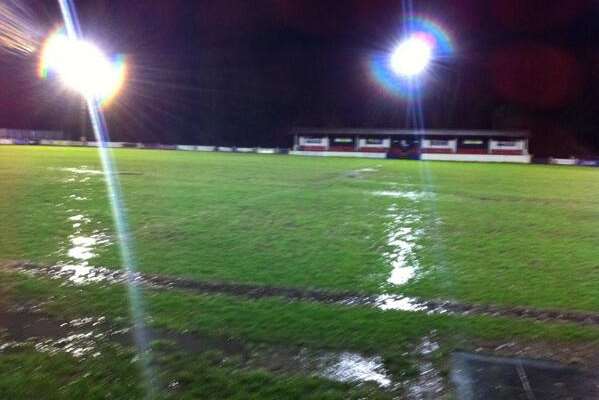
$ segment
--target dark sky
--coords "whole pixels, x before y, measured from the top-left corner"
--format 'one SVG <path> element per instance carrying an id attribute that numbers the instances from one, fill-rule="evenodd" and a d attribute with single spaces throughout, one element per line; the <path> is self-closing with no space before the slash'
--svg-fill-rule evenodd
<path id="1" fill-rule="evenodd" d="M 402 0 L 127 0 L 76 0 L 85 35 L 99 42 L 105 50 L 126 54 L 129 66 L 128 81 L 118 99 L 105 110 L 112 136 L 116 140 L 175 143 L 281 146 L 290 145 L 287 133 L 292 125 L 409 128 L 406 100 L 390 94 L 374 81 L 367 62 L 372 55 L 389 50 L 402 33 Z M 452 60 L 435 67 L 423 93 L 424 124 L 427 128 L 530 129 L 534 135 L 532 150 L 538 155 L 597 154 L 599 138 L 599 3 L 592 0 L 477 0 L 413 1 L 414 11 L 446 28 L 457 48 Z M 61 92 L 56 83 L 36 79 L 37 55 L 22 56 L 0 53 L 0 127 L 62 128 L 77 138 L 85 122 L 77 96 Z M 45 33 L 61 21 L 55 2 L 31 0 L 32 26 Z"/>

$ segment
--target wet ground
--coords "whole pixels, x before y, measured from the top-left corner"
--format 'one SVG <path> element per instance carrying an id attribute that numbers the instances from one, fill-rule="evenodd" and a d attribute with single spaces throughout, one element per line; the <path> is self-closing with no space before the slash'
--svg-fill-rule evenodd
<path id="1" fill-rule="evenodd" d="M 313 301 L 358 306 L 370 306 L 385 310 L 423 312 L 434 314 L 485 315 L 532 319 L 542 321 L 599 324 L 599 314 L 593 313 L 567 312 L 556 310 L 537 310 L 524 307 L 501 307 L 490 305 L 467 304 L 442 300 L 426 300 L 398 295 L 386 294 L 383 287 L 379 296 L 368 296 L 357 293 L 333 293 L 324 291 L 227 283 L 205 282 L 145 274 L 127 274 L 121 271 L 93 266 L 92 262 L 99 252 L 113 243 L 106 229 L 88 215 L 83 206 L 91 194 L 91 179 L 101 179 L 103 172 L 83 165 L 76 168 L 63 168 L 59 170 L 67 174 L 63 179 L 71 191 L 59 206 L 66 209 L 66 218 L 72 226 L 72 232 L 62 245 L 58 252 L 63 261 L 57 266 L 42 266 L 25 263 L 10 263 L 5 266 L 36 274 L 41 274 L 54 278 L 65 279 L 75 284 L 84 284 L 92 282 L 118 283 L 133 282 L 157 288 L 174 288 L 206 293 L 218 293 L 256 298 L 267 297 L 282 297 L 295 301 Z M 422 227 L 431 225 L 422 223 L 424 216 L 421 203 L 432 196 L 431 192 L 411 190 L 410 185 L 393 183 L 387 190 L 371 192 L 372 195 L 404 200 L 401 205 L 393 203 L 387 209 L 387 222 L 385 228 L 387 236 L 386 246 L 382 256 L 391 269 L 385 284 L 397 287 L 419 278 L 425 273 L 420 266 L 417 252 L 419 239 L 429 233 Z M 361 176 L 378 170 L 378 165 L 351 172 Z M 434 225 L 442 221 L 429 221 Z"/>
<path id="2" fill-rule="evenodd" d="M 427 300 L 399 295 L 386 295 L 370 296 L 362 294 L 345 292 L 331 292 L 316 290 L 229 283 L 208 282 L 141 273 L 129 274 L 123 271 L 85 265 L 65 265 L 47 266 L 18 261 L 1 263 L 0 268 L 69 281 L 73 284 L 105 283 L 114 284 L 129 282 L 157 289 L 175 289 L 186 290 L 202 293 L 214 293 L 255 298 L 282 297 L 292 301 L 311 301 L 352 306 L 367 306 L 381 309 L 451 315 L 483 315 L 499 317 L 521 318 L 546 322 L 560 322 L 587 325 L 599 325 L 599 313 L 552 310 L 541 310 L 524 307 L 507 307 L 491 305 L 462 303 L 439 300 Z"/>
<path id="3" fill-rule="evenodd" d="M 417 227 L 421 224 L 421 216 L 413 209 L 409 207 L 399 207 L 393 203 L 388 209 L 388 217 L 390 221 L 386 226 L 388 250 L 383 255 L 388 264 L 393 268 L 387 282 L 392 285 L 403 285 L 415 278 L 420 271 L 419 261 L 415 255 L 415 251 L 417 247 L 417 242 L 423 234 L 423 229 Z"/>
<path id="4" fill-rule="evenodd" d="M 414 400 L 443 399 L 454 393 L 456 398 L 461 400 L 530 399 L 540 400 L 569 399 L 583 400 L 599 398 L 599 382 L 597 376 L 568 365 L 519 357 L 499 357 L 494 355 L 466 352 L 454 352 L 450 358 L 448 382 L 437 366 L 439 346 L 433 333 L 423 338 L 410 353 L 418 372 L 410 379 L 393 375 L 386 366 L 382 357 L 346 351 L 336 352 L 289 346 L 252 344 L 226 338 L 148 328 L 148 338 L 162 343 L 161 351 L 176 351 L 188 354 L 217 353 L 221 362 L 233 362 L 241 369 L 264 369 L 277 374 L 299 374 L 319 377 L 340 382 L 374 385 L 385 391 L 397 392 L 399 397 Z M 114 326 L 103 317 L 90 317 L 61 321 L 48 316 L 40 306 L 15 306 L 0 310 L 0 352 L 15 351 L 24 346 L 34 347 L 36 351 L 52 353 L 63 352 L 77 358 L 102 357 L 102 347 L 108 343 L 132 347 L 131 329 Z"/>
<path id="5" fill-rule="evenodd" d="M 556 322 L 599 325 L 599 314 L 460 303 L 442 300 L 427 300 L 391 294 L 370 295 L 229 283 L 207 282 L 148 274 L 129 274 L 123 271 L 93 266 L 91 261 L 103 248 L 113 244 L 107 230 L 94 221 L 82 206 L 89 200 L 90 179 L 101 179 L 103 172 L 83 167 L 61 169 L 69 174 L 65 181 L 74 189 L 59 206 L 65 208 L 72 231 L 58 251 L 64 261 L 58 265 L 47 266 L 24 262 L 0 263 L 0 267 L 64 281 L 76 286 L 93 283 L 142 285 L 157 290 L 174 289 L 205 293 L 214 293 L 256 298 L 279 297 L 294 301 L 306 301 L 434 314 L 469 315 L 486 315 Z M 336 352 L 304 347 L 261 345 L 194 333 L 182 333 L 146 327 L 149 340 L 170 343 L 172 351 L 182 351 L 188 354 L 218 352 L 224 361 L 233 360 L 239 368 L 264 369 L 274 373 L 316 376 L 335 381 L 374 385 L 412 400 L 441 399 L 449 395 L 450 391 L 447 380 L 438 367 L 436 357 L 440 348 L 433 335 L 425 337 L 406 356 L 413 360 L 416 371 L 416 377 L 394 376 L 380 355 L 344 351 Z M 457 399 L 582 399 L 599 398 L 595 377 L 571 366 L 519 357 L 497 357 L 496 354 L 545 356 L 570 362 L 565 355 L 554 355 L 542 346 L 503 343 L 483 345 L 475 353 L 459 352 L 452 354 L 449 368 Z M 0 310 L 0 353 L 29 345 L 42 352 L 64 352 L 76 357 L 101 357 L 101 346 L 107 343 L 133 347 L 131 327 L 115 327 L 103 317 L 89 317 L 60 322 L 48 316 L 38 307 L 13 307 Z M 399 190 L 394 183 L 390 189 L 370 194 L 402 200 L 401 206 L 393 203 L 387 208 L 386 249 L 381 255 L 391 268 L 386 284 L 399 287 L 423 275 L 417 255 L 419 239 L 427 234 L 423 227 L 420 202 L 429 196 L 425 192 Z M 351 172 L 357 177 L 377 170 L 371 167 Z M 491 350 L 495 356 L 481 354 L 480 350 Z"/>
<path id="6" fill-rule="evenodd" d="M 348 351 L 334 352 L 300 347 L 251 344 L 222 337 L 208 336 L 195 333 L 183 333 L 153 328 L 146 328 L 149 341 L 159 341 L 172 350 L 192 354 L 215 352 L 220 354 L 222 362 L 233 361 L 242 369 L 265 369 L 275 373 L 315 376 L 335 381 L 359 384 L 373 384 L 387 391 L 401 390 L 410 384 L 395 377 L 388 371 L 381 356 L 375 355 L 367 355 Z M 34 347 L 37 351 L 51 353 L 64 352 L 76 357 L 100 357 L 102 346 L 110 343 L 133 347 L 133 340 L 130 328 L 116 328 L 103 317 L 89 317 L 63 321 L 57 320 L 44 313 L 40 307 L 20 306 L 0 310 L 0 352 L 12 351 L 27 346 Z"/>
<path id="7" fill-rule="evenodd" d="M 123 344 L 129 342 L 128 329 L 118 329 L 110 328 L 103 317 L 95 318 L 91 317 L 75 319 L 68 321 L 60 321 L 47 316 L 39 307 L 23 306 L 14 306 L 7 309 L 0 309 L 0 352 L 31 345 L 38 351 L 52 353 L 65 352 L 75 357 L 100 356 L 98 350 L 100 345 L 110 340 Z"/>
<path id="8" fill-rule="evenodd" d="M 440 349 L 433 337 L 424 337 L 409 355 L 417 369 L 417 377 L 393 376 L 380 355 L 323 351 L 316 349 L 252 344 L 189 333 L 184 334 L 148 328 L 149 339 L 166 341 L 174 344 L 176 349 L 191 353 L 217 351 L 226 359 L 234 359 L 240 368 L 261 368 L 276 373 L 317 376 L 335 381 L 359 384 L 372 383 L 382 390 L 405 393 L 408 399 L 422 400 L 444 398 L 449 391 L 447 382 L 437 366 L 433 356 Z M 459 399 L 583 399 L 599 397 L 581 397 L 580 393 L 596 393 L 595 377 L 572 366 L 599 367 L 599 360 L 594 349 L 582 344 L 560 348 L 540 343 L 506 343 L 471 343 L 472 353 L 455 353 L 449 368 Z M 385 309 L 432 313 L 470 315 L 487 315 L 528 318 L 546 321 L 576 322 L 588 324 L 599 324 L 599 316 L 595 314 L 470 305 L 447 302 L 421 301 L 399 296 L 366 296 L 349 293 L 332 293 L 321 291 L 234 284 L 204 282 L 144 274 L 129 276 L 124 272 L 99 267 L 45 266 L 22 262 L 4 263 L 5 268 L 65 281 L 75 285 L 103 282 L 108 284 L 133 283 L 157 290 L 172 289 L 188 290 L 204 293 L 221 293 L 252 298 L 283 297 L 293 301 L 313 301 L 351 306 L 370 306 Z M 9 338 L 0 347 L 3 350 L 25 344 L 33 345 L 40 351 L 67 351 L 75 357 L 97 355 L 97 341 L 108 341 L 131 345 L 128 329 L 120 330 L 112 328 L 101 318 L 87 318 L 63 322 L 56 322 L 31 309 L 14 309 L 9 312 L 0 312 L 0 327 L 7 330 Z M 526 360 L 523 356 L 555 359 L 564 363 L 534 364 L 524 369 L 516 369 L 518 380 L 532 373 L 534 385 L 552 385 L 525 392 L 515 382 L 512 360 Z M 515 357 L 498 358 L 509 371 L 504 371 L 484 356 L 484 352 Z M 553 369 L 545 374 L 543 369 L 550 364 Z M 549 383 L 540 380 L 544 373 Z M 504 376 L 506 382 L 501 381 L 496 375 Z M 571 382 L 580 382 L 582 389 Z"/>

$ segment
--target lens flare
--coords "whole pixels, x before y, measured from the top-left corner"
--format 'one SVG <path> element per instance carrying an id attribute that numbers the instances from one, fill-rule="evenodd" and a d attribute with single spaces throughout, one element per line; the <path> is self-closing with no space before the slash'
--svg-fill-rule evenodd
<path id="1" fill-rule="evenodd" d="M 125 63 L 122 57 L 112 60 L 105 56 L 97 46 L 85 40 L 68 38 L 62 31 L 57 31 L 50 36 L 44 45 L 41 57 L 39 72 L 40 77 L 46 78 L 51 74 L 56 74 L 66 87 L 77 92 L 86 98 L 92 97 L 99 100 L 103 105 L 107 104 L 121 88 L 125 77 Z"/>
<path id="2" fill-rule="evenodd" d="M 0 50 L 7 53 L 18 56 L 28 56 L 34 53 L 38 49 L 44 30 L 43 23 L 36 18 L 30 5 L 26 2 L 15 0 L 2 0 L 0 3 Z"/>
<path id="3" fill-rule="evenodd" d="M 111 151 L 107 144 L 109 140 L 109 133 L 100 103 L 101 99 L 96 92 L 89 96 L 84 95 L 95 137 L 99 145 L 98 151 L 103 169 L 109 202 L 120 247 L 120 253 L 122 262 L 127 275 L 127 286 L 129 305 L 133 322 L 133 335 L 137 353 L 137 360 L 141 369 L 146 392 L 145 398 L 151 399 L 158 398 L 156 375 L 153 369 L 149 337 L 145 325 L 145 315 L 143 294 L 139 285 L 133 239 L 129 229 L 125 206 L 116 166 Z M 58 0 L 65 27 L 65 35 L 70 42 L 69 47 L 74 42 L 78 43 L 81 39 L 81 31 L 75 6 L 73 0 Z M 97 57 L 96 51 L 88 47 L 86 51 Z M 85 65 L 86 61 L 81 60 L 77 62 Z M 78 44 L 77 48 L 82 45 Z"/>
<path id="4" fill-rule="evenodd" d="M 414 17 L 406 20 L 404 24 L 407 28 L 404 33 L 404 38 L 390 51 L 379 52 L 372 55 L 369 61 L 369 67 L 370 73 L 374 80 L 389 93 L 411 100 L 420 89 L 427 77 L 429 70 L 433 70 L 436 64 L 449 60 L 454 52 L 453 44 L 448 34 L 437 23 L 422 17 Z"/>

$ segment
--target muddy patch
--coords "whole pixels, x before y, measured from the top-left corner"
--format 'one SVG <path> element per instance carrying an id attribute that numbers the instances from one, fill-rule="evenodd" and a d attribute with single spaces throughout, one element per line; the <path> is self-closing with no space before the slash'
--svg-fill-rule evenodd
<path id="1" fill-rule="evenodd" d="M 294 347 L 254 345 L 222 337 L 207 336 L 194 333 L 182 333 L 147 327 L 147 335 L 150 341 L 162 343 L 162 348 L 194 354 L 216 352 L 222 357 L 221 362 L 233 361 L 241 368 L 252 369 L 261 368 L 276 373 L 309 375 L 339 382 L 358 384 L 370 383 L 384 389 L 396 389 L 401 386 L 388 371 L 379 355 L 365 355 L 354 352 L 336 352 L 316 350 L 305 347 Z M 15 307 L 0 310 L 0 352 L 15 351 L 23 347 L 33 348 L 37 351 L 55 354 L 60 352 L 69 354 L 76 358 L 98 357 L 102 355 L 101 347 L 109 343 L 117 343 L 121 345 L 134 346 L 130 328 L 115 328 L 103 317 L 91 317 L 62 321 L 51 318 L 38 309 L 26 307 Z"/>
<path id="2" fill-rule="evenodd" d="M 506 307 L 491 305 L 461 303 L 441 300 L 427 300 L 399 295 L 382 295 L 374 296 L 345 292 L 331 292 L 292 288 L 261 286 L 242 284 L 206 282 L 141 273 L 129 274 L 123 271 L 99 267 L 86 267 L 70 268 L 63 266 L 46 266 L 25 262 L 7 262 L 0 264 L 0 268 L 53 279 L 61 279 L 76 285 L 84 285 L 94 283 L 105 283 L 109 284 L 122 283 L 137 284 L 156 289 L 178 289 L 201 293 L 230 295 L 256 299 L 275 297 L 279 297 L 294 301 L 310 301 L 348 306 L 360 306 L 371 307 L 386 311 L 395 311 L 418 312 L 434 315 L 458 315 L 463 316 L 478 315 L 527 319 L 543 322 L 572 323 L 583 325 L 599 325 L 599 313 L 553 310 L 541 310 L 523 307 Z"/>
<path id="3" fill-rule="evenodd" d="M 382 357 L 377 355 L 367 355 L 354 352 L 337 352 L 316 350 L 305 347 L 292 347 L 272 345 L 255 345 L 227 338 L 202 335 L 197 333 L 182 333 L 148 327 L 148 338 L 155 343 L 155 351 L 163 352 L 174 351 L 189 354 L 208 353 L 219 356 L 218 364 L 228 363 L 242 369 L 264 369 L 274 373 L 313 376 L 339 382 L 374 385 L 383 390 L 400 393 L 409 400 L 448 399 L 450 389 L 437 366 L 439 347 L 435 332 L 423 338 L 410 355 L 418 370 L 415 378 L 408 380 L 399 379 L 389 372 Z M 520 357 L 512 358 L 459 351 L 452 354 L 450 369 L 451 377 L 458 399 L 482 399 L 527 398 L 542 399 L 594 399 L 599 397 L 599 386 L 596 376 L 582 370 L 554 362 L 533 360 Z M 131 328 L 116 329 L 103 317 L 88 317 L 62 321 L 51 318 L 38 307 L 23 306 L 0 310 L 0 353 L 17 351 L 24 347 L 51 354 L 64 353 L 80 359 L 101 357 L 103 345 L 112 344 L 132 346 Z"/>
<path id="4" fill-rule="evenodd" d="M 128 171 L 120 171 L 116 174 L 123 176 L 141 176 L 144 174 L 140 172 Z"/>
<path id="5" fill-rule="evenodd" d="M 38 310 L 22 307 L 6 309 L 0 310 L 0 352 L 27 346 L 33 347 L 37 351 L 51 354 L 66 353 L 76 358 L 89 357 L 97 357 L 101 355 L 99 348 L 100 344 L 117 339 L 121 343 L 126 340 L 125 335 L 128 330 L 117 330 L 107 327 L 105 317 L 75 319 L 68 321 L 58 321 L 49 317 Z"/>

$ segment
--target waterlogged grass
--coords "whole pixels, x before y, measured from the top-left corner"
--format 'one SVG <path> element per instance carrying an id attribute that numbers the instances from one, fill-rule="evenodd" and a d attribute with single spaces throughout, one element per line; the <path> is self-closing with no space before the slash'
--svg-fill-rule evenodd
<path id="1" fill-rule="evenodd" d="M 227 158 L 219 154 L 125 151 L 116 153 L 120 171 L 142 175 L 121 175 L 141 270 L 204 279 L 241 281 L 268 284 L 375 290 L 379 283 L 369 275 L 379 273 L 383 276 L 389 267 L 382 266 L 370 236 L 376 236 L 381 219 L 371 208 L 384 207 L 384 201 L 364 195 L 364 190 L 345 186 L 347 166 L 334 163 L 311 166 L 288 157 L 254 156 Z M 64 182 L 73 176 L 59 168 L 87 166 L 93 169 L 99 169 L 96 153 L 90 149 L 4 148 L 0 149 L 1 175 L 14 194 L 2 199 L 2 220 L 5 216 L 14 233 L 2 239 L 0 254 L 7 258 L 23 258 L 47 262 L 61 262 L 61 256 L 55 252 L 72 231 L 68 209 L 84 209 L 93 221 L 106 228 L 111 228 L 110 213 L 104 188 L 100 178 L 91 176 L 87 187 L 77 182 Z M 95 264 L 119 267 L 118 248 L 113 247 L 100 252 Z M 68 200 L 69 195 L 85 193 L 88 200 L 77 202 Z M 366 218 L 351 218 L 360 214 Z"/>
<path id="2" fill-rule="evenodd" d="M 279 298 L 250 300 L 227 296 L 204 296 L 174 291 L 144 291 L 145 303 L 142 314 L 150 326 L 183 333 L 225 337 L 242 341 L 258 352 L 266 346 L 305 347 L 313 350 L 346 351 L 380 355 L 393 376 L 409 380 L 418 368 L 418 361 L 409 353 L 423 338 L 432 334 L 441 340 L 441 355 L 449 353 L 458 343 L 471 343 L 477 340 L 531 342 L 538 340 L 558 346 L 579 342 L 599 343 L 599 329 L 565 324 L 547 324 L 501 318 L 431 315 L 317 304 L 301 302 L 291 303 Z M 224 361 L 218 353 L 192 353 L 174 346 L 158 346 L 154 344 L 151 363 L 158 398 L 247 399 L 251 398 L 376 399 L 394 398 L 398 393 L 380 390 L 373 384 L 361 385 L 343 384 L 301 374 L 275 374 L 266 371 L 240 368 L 234 360 Z M 0 353 L 0 392 L 14 399 L 32 398 L 43 392 L 47 398 L 105 398 L 108 394 L 117 398 L 141 398 L 147 389 L 132 351 L 115 346 L 104 345 L 96 350 L 102 355 L 78 360 L 61 353 L 51 356 L 24 349 Z M 126 289 L 120 285 L 74 287 L 43 278 L 32 279 L 23 275 L 2 273 L 0 277 L 0 292 L 4 304 L 42 303 L 45 312 L 60 321 L 91 316 L 104 316 L 118 327 L 130 326 L 129 307 Z"/>
<path id="3" fill-rule="evenodd" d="M 351 307 L 339 305 L 326 305 L 310 302 L 289 302 L 281 298 L 253 300 L 223 295 L 197 295 L 181 291 L 145 290 L 143 313 L 154 326 L 183 332 L 188 331 L 212 335 L 216 334 L 247 341 L 298 346 L 307 345 L 322 349 L 345 350 L 382 354 L 404 351 L 434 331 L 442 338 L 499 340 L 513 338 L 531 341 L 539 339 L 569 342 L 599 340 L 599 329 L 568 324 L 548 324 L 539 322 L 482 316 L 467 316 L 429 315 L 423 313 L 384 311 L 367 307 Z M 58 286 L 55 280 L 33 279 L 20 275 L 3 273 L 0 285 L 4 298 L 18 304 L 26 301 L 41 302 L 51 299 L 43 308 L 63 320 L 84 316 L 108 316 L 112 321 L 129 321 L 129 304 L 126 288 L 120 285 Z"/>
<path id="4" fill-rule="evenodd" d="M 126 399 L 143 398 L 144 391 L 135 364 L 130 362 L 132 356 L 123 351 L 119 352 L 107 347 L 102 350 L 106 354 L 100 359 L 88 359 L 81 361 L 63 353 L 52 354 L 36 352 L 32 347 L 13 351 L 4 351 L 0 356 L 0 395 L 6 399 L 44 399 L 48 400 L 61 399 L 104 399 L 108 397 Z"/>
<path id="5" fill-rule="evenodd" d="M 208 280 L 379 293 L 383 291 L 475 302 L 599 311 L 599 269 L 596 239 L 599 235 L 599 170 L 585 168 L 343 159 L 127 150 L 116 150 L 116 155 L 141 271 Z M 0 150 L 0 219 L 4 233 L 0 237 L 0 259 L 26 259 L 42 262 L 64 262 L 64 248 L 73 229 L 68 217 L 80 211 L 114 236 L 106 194 L 101 178 L 93 175 L 83 184 L 78 176 L 60 169 L 86 167 L 99 170 L 99 160 L 94 149 L 2 146 Z M 412 253 L 422 275 L 401 287 L 385 284 L 392 268 L 382 254 L 395 251 L 387 242 L 389 234 L 389 208 L 393 205 L 419 218 L 414 228 L 421 230 Z M 117 246 L 97 248 L 92 264 L 119 267 Z M 398 197 L 372 195 L 378 191 L 396 192 Z M 86 197 L 82 202 L 70 199 L 72 195 Z"/>
<path id="6" fill-rule="evenodd" d="M 391 293 L 483 303 L 599 311 L 599 256 L 595 243 L 599 233 L 599 170 L 585 168 L 393 161 L 128 150 L 116 150 L 116 155 L 140 271 L 207 280 L 378 294 Z M 418 368 L 409 352 L 428 334 L 440 338 L 444 355 L 461 343 L 490 342 L 598 343 L 599 329 L 565 324 L 548 324 L 502 318 L 431 315 L 271 299 L 252 300 L 224 295 L 198 295 L 175 290 L 145 291 L 142 314 L 152 326 L 176 331 L 231 338 L 256 346 L 286 346 L 381 355 L 394 376 L 409 376 Z M 0 146 L 0 261 L 25 259 L 41 263 L 78 262 L 69 252 L 74 237 L 102 232 L 116 238 L 102 176 L 64 168 L 100 170 L 95 149 Z M 353 399 L 394 397 L 370 385 L 360 386 L 332 382 L 324 379 L 243 369 L 206 355 L 156 351 L 153 358 L 159 379 L 159 398 L 273 398 Z M 98 398 L 142 398 L 145 389 L 131 350 L 109 347 L 98 357 L 80 361 L 64 354 L 50 356 L 27 349 L 0 353 L 0 393 L 7 398 Z M 64 286 L 58 281 L 0 273 L 0 305 L 42 302 L 44 310 L 59 319 L 104 315 L 119 326 L 131 323 L 127 290 L 119 285 Z M 89 264 L 120 268 L 118 245 L 91 245 Z M 388 284 L 393 254 L 417 270 L 414 278 L 401 286 Z M 88 221 L 76 229 L 77 215 Z"/>
<path id="7" fill-rule="evenodd" d="M 333 382 L 318 378 L 303 376 L 279 376 L 258 370 L 239 370 L 234 364 L 220 362 L 217 354 L 198 354 L 192 355 L 161 351 L 159 346 L 155 345 L 154 358 L 151 367 L 154 372 L 153 383 L 149 385 L 145 382 L 131 351 L 113 346 L 106 345 L 98 349 L 101 354 L 95 358 L 75 359 L 68 355 L 60 353 L 51 355 L 28 348 L 5 352 L 0 358 L 0 392 L 5 399 L 104 399 L 108 398 L 123 399 L 280 399 L 392 399 L 393 395 L 376 390 L 374 386 L 361 387 Z"/>

